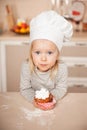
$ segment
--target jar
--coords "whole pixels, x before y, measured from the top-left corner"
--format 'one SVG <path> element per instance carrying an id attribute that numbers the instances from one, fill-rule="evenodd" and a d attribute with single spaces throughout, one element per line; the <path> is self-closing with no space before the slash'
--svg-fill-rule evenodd
<path id="1" fill-rule="evenodd" d="M 82 23 L 82 29 L 83 31 L 87 31 L 87 20 L 84 20 Z"/>

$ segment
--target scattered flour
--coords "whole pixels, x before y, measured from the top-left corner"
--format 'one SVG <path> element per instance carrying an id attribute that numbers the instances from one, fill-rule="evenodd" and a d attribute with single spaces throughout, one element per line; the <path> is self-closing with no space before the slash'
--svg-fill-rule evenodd
<path id="1" fill-rule="evenodd" d="M 23 127 L 23 123 L 18 121 L 16 125 L 17 130 L 19 127 L 20 130 L 24 130 Z"/>
<path id="2" fill-rule="evenodd" d="M 6 109 L 4 110 L 9 109 L 9 106 L 7 105 L 2 105 L 1 104 L 0 109 Z"/>
<path id="3" fill-rule="evenodd" d="M 48 127 L 52 125 L 53 123 L 53 119 L 54 121 L 55 115 L 54 110 L 45 111 L 38 109 L 34 109 L 36 110 L 32 111 L 26 108 L 22 107 L 23 108 L 20 108 L 24 113 L 25 118 L 29 120 L 30 121 L 37 121 L 37 123 L 44 126 L 44 125 L 48 125 Z"/>

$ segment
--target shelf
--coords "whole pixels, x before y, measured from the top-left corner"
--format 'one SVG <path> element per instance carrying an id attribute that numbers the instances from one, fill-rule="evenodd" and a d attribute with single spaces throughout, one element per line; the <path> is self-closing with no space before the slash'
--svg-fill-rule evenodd
<path id="1" fill-rule="evenodd" d="M 65 41 L 64 46 L 87 46 L 87 41 L 83 41 L 79 42 L 80 41 L 74 42 L 76 41 L 68 41 L 70 42 L 66 42 Z"/>
<path id="2" fill-rule="evenodd" d="M 75 66 L 80 67 L 87 67 L 87 58 L 81 57 L 82 58 L 78 57 L 71 57 L 73 58 L 69 57 L 61 57 L 61 59 L 68 65 L 66 66 L 73 67 L 77 67 Z"/>
<path id="3" fill-rule="evenodd" d="M 79 86 L 86 87 L 87 87 L 87 78 L 83 78 L 73 77 L 69 77 L 68 80 L 68 86 L 71 87 L 76 86 L 81 87 Z"/>

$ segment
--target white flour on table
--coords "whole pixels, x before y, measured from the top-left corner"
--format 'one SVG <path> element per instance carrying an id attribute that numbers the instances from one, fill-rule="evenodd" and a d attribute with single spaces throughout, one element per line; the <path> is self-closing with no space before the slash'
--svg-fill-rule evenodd
<path id="1" fill-rule="evenodd" d="M 0 108 L 1 109 L 3 110 L 6 109 L 4 110 L 9 109 L 9 105 L 4 104 L 6 105 L 1 105 Z"/>
<path id="2" fill-rule="evenodd" d="M 53 119 L 54 121 L 55 115 L 54 110 L 45 111 L 38 109 L 34 109 L 36 110 L 32 111 L 24 107 L 19 108 L 23 111 L 21 112 L 25 112 L 24 113 L 25 118 L 29 120 L 30 121 L 37 121 L 37 123 L 44 126 L 45 125 L 51 126 L 53 123 Z"/>

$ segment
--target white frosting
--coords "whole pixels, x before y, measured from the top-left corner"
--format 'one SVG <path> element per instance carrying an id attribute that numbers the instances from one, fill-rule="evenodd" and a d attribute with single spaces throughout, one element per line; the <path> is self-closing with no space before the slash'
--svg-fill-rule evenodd
<path id="1" fill-rule="evenodd" d="M 40 89 L 42 90 L 37 90 L 35 93 L 35 98 L 41 99 L 45 99 L 49 97 L 49 91 L 47 89 L 43 88 Z"/>

